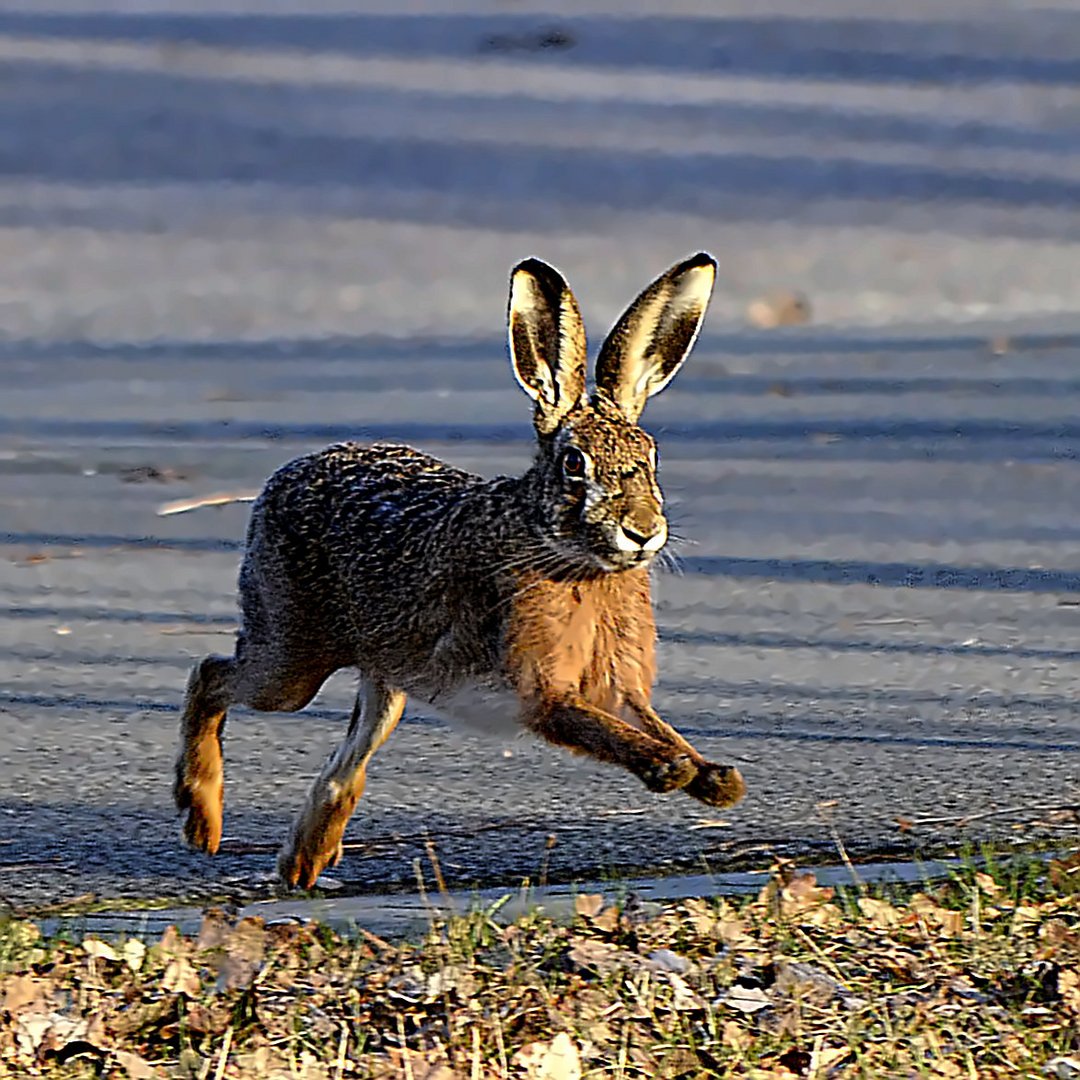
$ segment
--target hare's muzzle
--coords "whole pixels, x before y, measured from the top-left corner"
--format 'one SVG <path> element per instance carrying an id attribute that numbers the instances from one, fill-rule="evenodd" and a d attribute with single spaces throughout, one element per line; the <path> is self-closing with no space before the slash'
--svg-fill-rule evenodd
<path id="1" fill-rule="evenodd" d="M 615 546 L 620 553 L 632 557 L 631 561 L 635 563 L 645 561 L 655 555 L 666 544 L 668 529 L 666 520 L 661 513 L 643 519 L 639 516 L 629 517 L 615 527 L 613 538 Z"/>

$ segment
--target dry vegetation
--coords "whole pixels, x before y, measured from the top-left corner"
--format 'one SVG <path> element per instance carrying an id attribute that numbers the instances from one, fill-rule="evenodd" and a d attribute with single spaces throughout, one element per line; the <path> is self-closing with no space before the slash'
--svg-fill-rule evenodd
<path id="1" fill-rule="evenodd" d="M 403 1077 L 418 1080 L 508 1076 L 570 1080 L 579 1077 L 1080 1077 L 1080 903 L 1072 885 L 1080 859 L 973 866 L 942 882 L 900 896 L 855 887 L 838 895 L 786 864 L 776 865 L 756 898 L 693 900 L 650 911 L 631 897 L 614 907 L 598 896 L 578 896 L 573 926 L 560 925 L 538 914 L 504 926 L 493 909 L 433 924 L 422 943 L 389 943 L 365 932 L 341 936 L 320 925 L 240 920 L 210 911 L 194 939 L 170 930 L 158 941 L 43 940 L 32 922 L 10 921 L 0 932 L 0 1077 L 287 1078 Z"/>

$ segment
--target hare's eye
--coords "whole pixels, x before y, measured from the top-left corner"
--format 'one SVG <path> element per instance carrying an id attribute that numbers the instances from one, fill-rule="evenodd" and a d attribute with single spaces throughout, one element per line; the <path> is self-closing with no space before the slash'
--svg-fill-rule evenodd
<path id="1" fill-rule="evenodd" d="M 575 480 L 580 480 L 584 478 L 586 473 L 586 460 L 584 454 L 575 447 L 568 447 L 562 457 L 562 466 L 565 477 Z"/>

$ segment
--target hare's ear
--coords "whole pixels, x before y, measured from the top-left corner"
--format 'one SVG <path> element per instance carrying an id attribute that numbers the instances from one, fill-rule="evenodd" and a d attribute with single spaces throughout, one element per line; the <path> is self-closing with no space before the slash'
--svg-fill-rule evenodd
<path id="1" fill-rule="evenodd" d="M 534 422 L 539 435 L 550 435 L 573 408 L 584 401 L 586 352 L 584 327 L 577 303 L 566 281 L 558 271 L 538 259 L 530 258 L 517 265 L 511 275 L 508 315 L 509 352 L 515 377 L 525 391 L 536 403 Z"/>
<path id="2" fill-rule="evenodd" d="M 598 392 L 616 405 L 629 421 L 636 423 L 648 398 L 662 390 L 672 379 L 689 353 L 698 335 L 711 296 L 717 264 L 707 253 L 698 253 L 671 268 L 646 288 L 621 317 L 604 342 L 597 361 L 596 380 Z"/>

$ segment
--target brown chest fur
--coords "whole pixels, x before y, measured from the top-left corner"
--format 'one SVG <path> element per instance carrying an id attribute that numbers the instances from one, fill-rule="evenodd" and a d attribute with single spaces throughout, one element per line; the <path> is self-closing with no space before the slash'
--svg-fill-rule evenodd
<path id="1" fill-rule="evenodd" d="M 593 705 L 617 713 L 629 690 L 641 694 L 648 702 L 655 674 L 655 630 L 648 570 L 642 569 L 603 576 L 587 582 L 555 582 L 539 578 L 523 579 L 510 620 L 507 661 L 510 676 L 522 698 L 557 698 L 578 694 Z"/>

